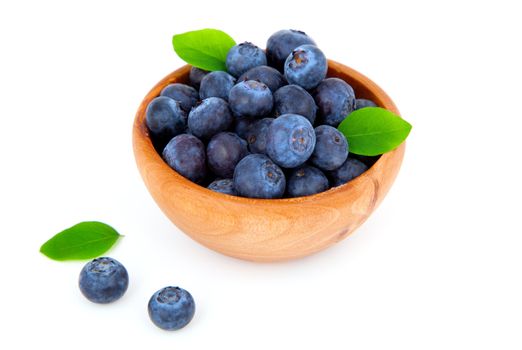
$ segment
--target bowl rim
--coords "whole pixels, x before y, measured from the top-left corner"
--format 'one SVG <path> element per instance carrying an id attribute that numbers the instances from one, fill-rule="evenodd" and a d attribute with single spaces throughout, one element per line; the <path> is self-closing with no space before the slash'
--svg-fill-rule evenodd
<path id="1" fill-rule="evenodd" d="M 405 146 L 405 142 L 395 149 L 381 155 L 378 160 L 363 173 L 352 180 L 340 186 L 332 187 L 325 191 L 316 194 L 291 198 L 281 198 L 269 199 L 234 196 L 210 190 L 185 178 L 169 166 L 155 149 L 150 138 L 145 122 L 146 108 L 152 99 L 158 96 L 162 89 L 170 83 L 186 83 L 181 77 L 187 77 L 192 66 L 187 64 L 173 71 L 157 83 L 146 95 L 141 102 L 134 119 L 133 126 L 133 135 L 132 139 L 135 158 L 138 164 L 138 154 L 145 152 L 152 155 L 151 161 L 162 171 L 169 172 L 172 180 L 202 195 L 213 199 L 250 205 L 266 206 L 283 205 L 314 202 L 328 196 L 355 189 L 368 177 L 372 178 L 375 172 L 382 168 L 381 165 L 400 155 Z M 333 72 L 335 77 L 341 73 L 348 76 L 371 92 L 378 96 L 379 101 L 378 105 L 391 111 L 400 116 L 398 109 L 389 96 L 376 84 L 366 76 L 351 68 L 328 58 L 328 72 L 327 79 Z"/>

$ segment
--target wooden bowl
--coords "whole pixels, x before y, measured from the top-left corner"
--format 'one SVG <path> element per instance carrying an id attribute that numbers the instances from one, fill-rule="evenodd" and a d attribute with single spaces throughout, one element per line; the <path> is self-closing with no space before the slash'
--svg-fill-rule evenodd
<path id="1" fill-rule="evenodd" d="M 168 75 L 152 88 L 141 103 L 136 115 L 133 128 L 133 146 L 137 165 L 146 186 L 159 207 L 174 224 L 195 240 L 209 248 L 229 256 L 252 261 L 268 262 L 299 258 L 320 251 L 345 238 L 361 225 L 382 201 L 393 183 L 399 170 L 405 150 L 404 143 L 396 149 L 381 156 L 369 170 L 350 182 L 315 195 L 289 199 L 253 199 L 231 196 L 213 192 L 186 179 L 170 168 L 153 147 L 145 122 L 146 107 L 153 98 L 157 97 L 165 86 L 171 83 L 188 81 L 190 66 L 186 65 Z M 399 114 L 396 106 L 383 90 L 365 76 L 350 68 L 330 60 L 328 76 L 341 78 L 353 87 L 358 98 L 369 98 L 380 106 Z"/>

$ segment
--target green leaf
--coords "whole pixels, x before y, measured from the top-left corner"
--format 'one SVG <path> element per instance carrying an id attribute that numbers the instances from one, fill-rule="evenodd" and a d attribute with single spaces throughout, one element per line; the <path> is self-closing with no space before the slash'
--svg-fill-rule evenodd
<path id="1" fill-rule="evenodd" d="M 202 69 L 210 71 L 226 71 L 226 57 L 228 52 L 236 43 L 230 36 L 222 31 L 214 29 L 201 29 L 203 30 L 192 31 L 181 34 L 174 35 L 172 41 L 174 49 L 179 57 L 189 64 Z"/>
<path id="2" fill-rule="evenodd" d="M 111 248 L 120 236 L 116 230 L 109 225 L 99 222 L 91 221 L 93 222 L 82 222 L 60 232 L 43 244 L 39 251 L 51 259 L 62 261 L 69 260 L 79 260 L 95 258 L 101 255 Z"/>
<path id="3" fill-rule="evenodd" d="M 407 137 L 412 127 L 408 122 L 391 112 L 385 109 L 377 107 L 367 107 L 351 112 L 341 123 L 338 128 L 345 136 L 348 140 L 350 152 L 361 155 L 372 156 L 382 154 L 392 150 L 399 146 Z"/>

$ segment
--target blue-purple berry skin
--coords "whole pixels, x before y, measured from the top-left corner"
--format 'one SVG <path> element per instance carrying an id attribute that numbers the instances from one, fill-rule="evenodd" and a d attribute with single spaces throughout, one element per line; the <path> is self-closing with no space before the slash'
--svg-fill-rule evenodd
<path id="1" fill-rule="evenodd" d="M 333 170 L 339 167 L 344 163 L 348 156 L 349 148 L 346 138 L 340 131 L 333 127 L 326 125 L 321 125 L 315 128 L 316 139 L 316 143 L 314 151 L 310 159 L 311 163 L 322 170 L 329 171 Z"/>
<path id="2" fill-rule="evenodd" d="M 162 329 L 171 331 L 180 329 L 184 327 L 192 320 L 195 313 L 195 303 L 191 294 L 183 288 L 170 286 L 161 289 L 154 293 L 150 299 L 148 305 L 148 311 L 151 321 L 158 327 Z"/>
<path id="3" fill-rule="evenodd" d="M 236 166 L 239 161 L 249 154 L 246 141 L 242 139 L 234 133 L 228 132 L 221 132 L 214 136 L 207 145 L 207 159 L 210 170 L 216 175 L 222 178 L 232 178 Z"/>
<path id="4" fill-rule="evenodd" d="M 285 176 L 281 168 L 275 164 L 272 160 L 265 155 L 261 154 L 251 154 L 242 159 L 235 168 L 233 179 L 235 189 L 240 196 L 251 198 L 266 198 L 264 199 L 280 198 L 284 195 L 286 184 Z"/>
<path id="5" fill-rule="evenodd" d="M 146 124 L 153 138 L 167 141 L 184 131 L 186 126 L 186 114 L 181 107 L 179 102 L 165 96 L 159 96 L 152 100 L 147 107 L 146 112 Z"/>
<path id="6" fill-rule="evenodd" d="M 229 101 L 230 107 L 235 116 L 253 117 L 255 118 L 264 116 L 271 112 L 273 107 L 273 97 L 269 88 L 263 83 L 251 80 L 248 80 L 237 83 L 231 90 L 229 96 Z"/>
<path id="7" fill-rule="evenodd" d="M 307 118 L 313 126 L 316 118 L 317 107 L 314 98 L 303 88 L 297 85 L 287 85 L 278 89 L 274 94 L 274 112 L 276 117 L 285 114 L 298 114 Z"/>
<path id="8" fill-rule="evenodd" d="M 365 164 L 358 160 L 353 158 L 348 158 L 340 167 L 328 173 L 331 180 L 332 186 L 339 186 L 348 182 L 365 172 L 368 168 Z"/>
<path id="9" fill-rule="evenodd" d="M 121 298 L 128 288 L 129 279 L 127 271 L 123 265 L 115 259 L 108 257 L 101 257 L 93 260 L 85 265 L 81 271 L 79 279 L 79 286 L 82 293 L 91 302 L 104 304 L 113 302 Z"/>
<path id="10" fill-rule="evenodd" d="M 261 82 L 265 84 L 271 91 L 273 93 L 278 89 L 283 86 L 287 84 L 287 82 L 283 75 L 276 69 L 272 67 L 266 66 L 259 66 L 251 69 L 244 73 L 238 78 L 238 82 L 249 80 L 253 80 Z"/>
<path id="11" fill-rule="evenodd" d="M 208 140 L 214 135 L 218 133 L 229 129 L 233 122 L 233 118 L 227 102 L 221 98 L 215 97 L 209 97 L 193 108 L 190 112 L 188 118 L 188 127 L 193 135 L 204 140 Z"/>
<path id="12" fill-rule="evenodd" d="M 240 137 L 246 140 L 253 126 L 258 120 L 253 118 L 247 117 L 235 117 L 234 130 L 235 133 Z"/>
<path id="13" fill-rule="evenodd" d="M 212 182 L 207 188 L 215 192 L 217 192 L 230 195 L 237 196 L 237 193 L 234 188 L 233 181 L 232 179 L 217 179 Z"/>
<path id="14" fill-rule="evenodd" d="M 189 75 L 189 81 L 191 86 L 198 90 L 200 89 L 201 80 L 209 73 L 208 71 L 195 67 L 191 67 L 191 69 Z"/>
<path id="15" fill-rule="evenodd" d="M 284 69 L 284 74 L 289 84 L 296 84 L 307 90 L 315 88 L 326 76 L 328 68 L 327 60 L 323 52 L 319 48 L 314 45 L 301 45 L 293 50 L 291 54 L 286 58 Z"/>
<path id="16" fill-rule="evenodd" d="M 266 55 L 264 51 L 255 45 L 249 42 L 245 42 L 234 46 L 230 49 L 227 55 L 225 64 L 228 72 L 233 76 L 237 78 L 238 77 L 249 70 L 255 67 L 266 65 L 267 61 Z"/>
<path id="17" fill-rule="evenodd" d="M 350 158 L 354 158 L 360 161 L 366 165 L 369 168 L 374 165 L 381 156 L 382 155 L 372 156 L 367 156 L 350 153 L 348 157 Z"/>
<path id="18" fill-rule="evenodd" d="M 287 168 L 294 168 L 306 162 L 311 155 L 314 149 L 316 141 L 315 133 L 312 125 L 305 117 L 295 114 L 285 114 L 275 119 L 271 124 L 268 131 L 266 146 L 266 153 L 274 162 L 280 166 Z"/>
<path id="19" fill-rule="evenodd" d="M 167 85 L 161 92 L 160 95 L 169 97 L 179 102 L 181 107 L 184 111 L 189 112 L 199 99 L 199 94 L 197 90 L 190 86 L 185 84 L 177 83 Z"/>
<path id="20" fill-rule="evenodd" d="M 322 171 L 312 166 L 304 165 L 293 170 L 287 181 L 287 195 L 290 197 L 297 197 L 311 195 L 326 191 L 329 187 L 329 181 Z"/>
<path id="21" fill-rule="evenodd" d="M 182 134 L 173 138 L 165 147 L 163 151 L 162 156 L 169 166 L 181 175 L 190 180 L 196 183 L 199 183 L 205 179 L 206 173 L 206 157 L 204 144 L 195 136 L 187 134 Z"/>
<path id="22" fill-rule="evenodd" d="M 318 85 L 313 95 L 318 108 L 318 118 L 320 123 L 336 127 L 355 109 L 355 94 L 353 88 L 344 81 L 338 78 L 327 78 Z"/>
<path id="23" fill-rule="evenodd" d="M 353 110 L 356 110 L 367 107 L 377 107 L 376 103 L 368 99 L 357 98 L 355 104 L 355 109 Z"/>
<path id="24" fill-rule="evenodd" d="M 282 72 L 283 72 L 284 63 L 289 54 L 297 47 L 306 44 L 310 44 L 315 45 L 315 41 L 305 33 L 297 30 L 280 30 L 270 36 L 267 42 L 266 52 L 268 64 Z"/>
<path id="25" fill-rule="evenodd" d="M 226 72 L 220 71 L 214 71 L 205 75 L 202 79 L 200 85 L 199 94 L 201 99 L 205 99 L 211 97 L 218 97 L 227 100 L 231 89 L 236 83 L 236 79 L 232 76 Z"/>
<path id="26" fill-rule="evenodd" d="M 257 120 L 250 130 L 247 134 L 246 138 L 250 152 L 257 153 L 266 154 L 266 145 L 268 130 L 274 118 L 263 118 L 262 120 Z"/>

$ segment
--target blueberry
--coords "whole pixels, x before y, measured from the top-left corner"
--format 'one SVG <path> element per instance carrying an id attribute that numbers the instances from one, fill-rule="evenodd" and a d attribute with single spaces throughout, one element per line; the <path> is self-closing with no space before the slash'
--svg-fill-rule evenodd
<path id="1" fill-rule="evenodd" d="M 250 69 L 259 66 L 267 65 L 267 59 L 264 51 L 255 45 L 249 42 L 246 42 L 233 46 L 229 51 L 226 58 L 226 67 L 228 72 L 235 77 L 238 77 Z"/>
<path id="2" fill-rule="evenodd" d="M 314 165 L 322 170 L 330 171 L 339 167 L 344 163 L 348 156 L 348 143 L 345 136 L 335 128 L 328 125 L 321 125 L 315 128 L 316 139 L 316 143 L 314 151 L 310 159 L 313 165 Z"/>
<path id="3" fill-rule="evenodd" d="M 234 170 L 238 162 L 248 154 L 247 143 L 246 141 L 242 139 L 234 133 L 228 132 L 221 132 L 213 137 L 207 145 L 207 158 L 209 167 L 213 173 L 222 178 L 230 178 L 233 176 Z"/>
<path id="4" fill-rule="evenodd" d="M 355 103 L 355 110 L 367 107 L 377 107 L 376 103 L 370 100 L 366 99 L 358 98 Z"/>
<path id="5" fill-rule="evenodd" d="M 232 179 L 220 179 L 213 181 L 208 187 L 208 189 L 213 190 L 211 191 L 227 194 L 236 196 L 238 194 L 237 193 L 234 188 Z"/>
<path id="6" fill-rule="evenodd" d="M 340 167 L 333 171 L 329 173 L 333 186 L 338 186 L 347 183 L 364 172 L 369 168 L 365 164 L 358 160 L 353 158 L 348 158 Z"/>
<path id="7" fill-rule="evenodd" d="M 247 81 L 239 82 L 230 90 L 229 99 L 230 107 L 233 113 L 236 115 L 248 117 L 261 117 L 271 112 L 273 105 L 273 97 L 269 88 L 264 84 L 257 81 L 249 80 Z"/>
<path id="8" fill-rule="evenodd" d="M 146 108 L 146 124 L 150 132 L 152 137 L 161 142 L 163 141 L 167 142 L 173 137 L 183 132 L 186 126 L 186 113 L 181 108 L 180 103 L 166 96 L 161 96 L 153 99 Z"/>
<path id="9" fill-rule="evenodd" d="M 287 193 L 289 197 L 295 197 L 311 195 L 328 190 L 329 184 L 327 177 L 318 169 L 312 166 L 304 165 L 294 170 L 288 179 L 287 186 Z"/>
<path id="10" fill-rule="evenodd" d="M 260 120 L 257 120 L 248 133 L 246 138 L 250 152 L 257 153 L 266 154 L 266 141 L 269 127 L 274 119 L 272 118 L 265 118 Z"/>
<path id="11" fill-rule="evenodd" d="M 91 302 L 104 304 L 113 302 L 122 297 L 126 291 L 128 286 L 129 280 L 128 274 L 124 266 L 119 262 L 112 258 L 106 257 L 101 257 L 93 260 L 85 265 L 81 271 L 79 279 L 79 286 L 82 293 Z"/>
<path id="12" fill-rule="evenodd" d="M 251 129 L 253 126 L 257 121 L 257 119 L 255 119 L 247 117 L 236 117 L 235 119 L 234 132 L 239 136 L 244 139 L 247 139 L 249 133 L 250 133 Z"/>
<path id="13" fill-rule="evenodd" d="M 251 154 L 242 159 L 236 166 L 233 177 L 234 187 L 239 195 L 251 198 L 281 198 L 285 191 L 286 180 L 283 171 L 269 158 L 265 155 L 261 154 Z"/>
<path id="14" fill-rule="evenodd" d="M 313 45 L 301 45 L 294 49 L 291 54 L 287 58 L 284 67 L 284 74 L 289 84 L 296 84 L 308 90 L 315 88 L 326 76 L 328 68 L 328 64 L 325 56 L 320 49 Z"/>
<path id="15" fill-rule="evenodd" d="M 268 131 L 266 146 L 267 155 L 276 163 L 281 166 L 287 168 L 291 168 L 296 167 L 306 162 L 311 155 L 314 149 L 316 141 L 315 134 L 313 127 L 305 117 L 295 114 L 285 114 L 275 119 L 271 124 Z"/>
<path id="16" fill-rule="evenodd" d="M 272 93 L 281 87 L 287 84 L 287 82 L 283 75 L 277 70 L 275 68 L 267 66 L 258 66 L 249 70 L 241 75 L 238 79 L 238 81 L 252 80 L 259 81 L 263 83 L 268 86 Z"/>
<path id="17" fill-rule="evenodd" d="M 188 112 L 196 103 L 199 98 L 199 94 L 193 87 L 183 84 L 177 83 L 167 85 L 162 91 L 160 95 L 169 97 L 179 102 L 182 109 Z"/>
<path id="18" fill-rule="evenodd" d="M 207 75 L 209 72 L 205 70 L 196 67 L 192 67 L 189 74 L 189 80 L 191 85 L 195 88 L 199 90 L 201 81 L 205 75 Z"/>
<path id="19" fill-rule="evenodd" d="M 211 97 L 218 97 L 228 101 L 228 96 L 230 91 L 235 84 L 236 83 L 236 79 L 228 73 L 221 71 L 213 71 L 204 76 L 202 80 L 201 80 L 199 93 L 201 99 L 205 99 Z"/>
<path id="20" fill-rule="evenodd" d="M 367 156 L 350 153 L 348 156 L 349 157 L 354 158 L 360 161 L 365 164 L 368 168 L 374 165 L 376 162 L 380 157 L 380 155 L 374 156 Z"/>
<path id="21" fill-rule="evenodd" d="M 308 44 L 315 45 L 315 42 L 304 32 L 296 30 L 281 30 L 271 35 L 267 42 L 266 54 L 269 65 L 283 72 L 283 67 L 286 59 L 293 49 L 301 45 Z"/>
<path id="22" fill-rule="evenodd" d="M 165 147 L 162 154 L 164 159 L 170 167 L 186 178 L 197 183 L 201 181 L 205 178 L 206 174 L 205 149 L 203 143 L 195 136 L 187 134 L 182 134 L 173 138 Z"/>
<path id="23" fill-rule="evenodd" d="M 338 78 L 329 78 L 322 81 L 316 89 L 314 93 L 314 98 L 318 108 L 318 116 L 321 123 L 336 127 L 355 109 L 355 96 L 353 88 L 344 81 Z"/>
<path id="24" fill-rule="evenodd" d="M 207 139 L 220 132 L 228 129 L 231 125 L 233 121 L 233 118 L 230 112 L 228 103 L 223 99 L 216 97 L 209 97 L 191 110 L 188 117 L 188 126 L 192 134 L 198 138 Z"/>
<path id="25" fill-rule="evenodd" d="M 195 303 L 193 297 L 189 292 L 182 288 L 169 286 L 161 289 L 154 293 L 150 299 L 148 305 L 148 310 L 149 316 L 153 323 L 158 327 L 165 330 L 177 330 L 186 326 L 193 318 L 195 311 Z"/>
<path id="26" fill-rule="evenodd" d="M 285 114 L 298 114 L 307 118 L 313 126 L 316 116 L 317 107 L 313 98 L 308 92 L 298 85 L 288 85 L 280 88 L 274 94 L 274 107 L 275 115 L 277 116 Z"/>

